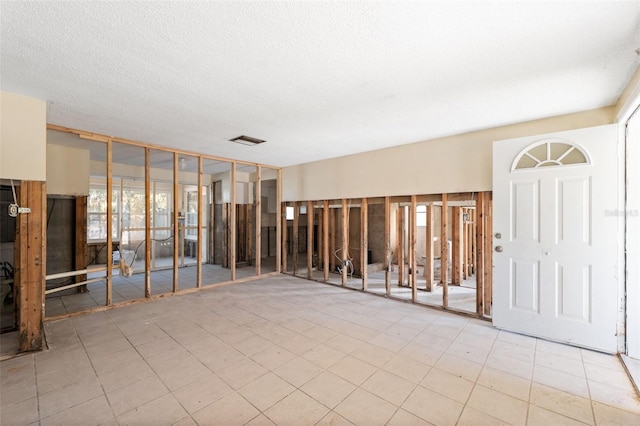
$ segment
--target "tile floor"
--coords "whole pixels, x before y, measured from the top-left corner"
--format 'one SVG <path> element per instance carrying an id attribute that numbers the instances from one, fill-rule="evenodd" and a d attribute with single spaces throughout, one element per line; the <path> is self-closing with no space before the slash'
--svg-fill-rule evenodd
<path id="1" fill-rule="evenodd" d="M 279 276 L 46 323 L 48 350 L 0 362 L 0 424 L 5 425 L 350 425 L 640 425 L 640 401 L 617 357 L 496 330 L 487 322 L 287 276 Z"/>

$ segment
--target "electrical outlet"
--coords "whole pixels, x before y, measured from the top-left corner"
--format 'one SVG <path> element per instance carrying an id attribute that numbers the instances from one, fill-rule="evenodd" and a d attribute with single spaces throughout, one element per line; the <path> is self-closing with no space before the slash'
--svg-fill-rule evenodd
<path id="1" fill-rule="evenodd" d="M 18 209 L 18 213 L 22 214 L 26 214 L 31 213 L 31 209 L 27 207 L 23 208 L 19 207 Z"/>

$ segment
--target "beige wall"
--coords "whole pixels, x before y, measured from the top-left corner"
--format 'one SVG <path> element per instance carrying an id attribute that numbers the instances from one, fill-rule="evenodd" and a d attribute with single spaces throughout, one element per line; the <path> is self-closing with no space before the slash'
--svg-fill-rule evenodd
<path id="1" fill-rule="evenodd" d="M 612 123 L 615 118 L 615 107 L 607 107 L 598 109 L 437 139 L 406 145 L 289 167 L 283 169 L 283 201 L 368 197 L 391 195 L 428 194 L 448 192 L 486 191 L 492 189 L 492 141 L 595 126 Z"/>
<path id="2" fill-rule="evenodd" d="M 46 181 L 46 102 L 41 100 L 5 92 L 0 92 L 0 179 Z"/>
<path id="3" fill-rule="evenodd" d="M 89 150 L 57 145 L 47 144 L 47 163 L 48 165 L 46 173 L 48 194 L 78 196 L 89 194 L 90 156 Z"/>

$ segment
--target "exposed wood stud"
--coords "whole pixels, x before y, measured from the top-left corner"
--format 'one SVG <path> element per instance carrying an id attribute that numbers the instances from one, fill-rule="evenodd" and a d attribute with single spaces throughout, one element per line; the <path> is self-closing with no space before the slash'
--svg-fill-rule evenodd
<path id="1" fill-rule="evenodd" d="M 330 256 L 329 251 L 329 217 L 330 215 L 329 200 L 324 200 L 323 217 L 323 270 L 324 274 L 323 278 L 326 283 L 329 279 Z"/>
<path id="2" fill-rule="evenodd" d="M 283 253 L 283 242 L 286 238 L 285 231 L 286 233 L 286 219 L 283 218 L 282 203 L 282 174 L 281 169 L 277 169 L 277 192 L 276 215 L 278 219 L 276 226 L 276 272 L 282 272 L 286 271 L 286 267 L 282 269 L 285 264 L 286 266 L 286 253 Z"/>
<path id="3" fill-rule="evenodd" d="M 443 293 L 443 307 L 448 308 L 448 234 L 447 230 L 448 228 L 448 198 L 446 193 L 442 193 L 441 232 L 441 281 Z"/>
<path id="4" fill-rule="evenodd" d="M 292 229 L 293 249 L 292 263 L 293 269 L 293 275 L 298 275 L 298 268 L 299 246 L 299 213 L 300 205 L 297 201 L 293 203 L 294 210 L 293 225 Z"/>
<path id="5" fill-rule="evenodd" d="M 403 286 L 405 285 L 405 241 L 406 243 L 405 234 L 405 207 L 400 205 L 398 208 L 397 219 L 397 253 L 398 261 L 398 285 Z"/>
<path id="6" fill-rule="evenodd" d="M 173 230 L 172 228 L 173 236 L 173 283 L 172 290 L 174 293 L 178 291 L 179 281 L 179 248 L 180 244 L 179 221 L 179 209 L 180 211 L 179 200 L 180 196 L 179 189 L 179 155 L 176 151 L 173 155 Z"/>
<path id="7" fill-rule="evenodd" d="M 261 177 L 262 173 L 260 164 L 256 169 L 256 178 L 255 201 L 255 227 L 256 231 L 255 240 L 255 259 L 256 275 L 261 275 L 262 243 L 262 186 Z"/>
<path id="8" fill-rule="evenodd" d="M 361 266 L 362 290 L 366 291 L 368 286 L 367 280 L 368 250 L 368 203 L 367 198 L 362 198 L 361 203 L 361 262 L 360 260 Z"/>
<path id="9" fill-rule="evenodd" d="M 203 193 L 202 189 L 203 181 L 203 159 L 200 155 L 198 158 L 197 194 L 198 198 L 197 205 L 197 238 L 196 245 L 197 243 L 196 254 L 197 258 L 196 281 L 196 288 L 202 288 L 202 266 L 203 258 L 202 254 L 203 240 L 203 230 L 202 226 L 203 212 Z"/>
<path id="10" fill-rule="evenodd" d="M 417 204 L 417 199 L 415 195 L 411 195 L 410 219 L 409 224 L 410 222 L 409 250 L 411 270 L 410 279 L 412 300 L 415 304 L 417 300 L 417 271 L 416 248 L 417 220 L 416 222 Z"/>
<path id="11" fill-rule="evenodd" d="M 336 260 L 338 260 L 336 256 L 336 251 L 337 227 L 338 229 L 337 222 L 337 218 L 336 209 L 329 208 L 330 222 L 330 267 L 332 272 L 336 271 Z"/>
<path id="12" fill-rule="evenodd" d="M 461 267 L 462 259 L 462 250 L 463 246 L 462 239 L 461 207 L 455 205 L 452 209 L 452 257 L 451 261 L 452 277 L 452 284 L 457 285 L 461 285 L 461 277 L 462 271 Z"/>
<path id="13" fill-rule="evenodd" d="M 317 223 L 317 228 L 314 234 L 317 239 L 317 246 L 316 250 L 318 258 L 316 267 L 317 271 L 323 270 L 324 260 L 324 225 L 323 204 L 316 202 L 314 210 L 314 223 Z"/>
<path id="14" fill-rule="evenodd" d="M 492 193 L 488 192 L 485 195 L 485 202 L 484 206 L 485 214 L 485 226 L 486 230 L 485 235 L 485 244 L 484 248 L 485 252 L 484 259 L 485 263 L 483 268 L 484 278 L 483 294 L 484 298 L 484 315 L 491 316 L 492 300 L 492 290 L 493 268 L 492 264 L 493 250 L 493 241 L 492 210 Z"/>
<path id="15" fill-rule="evenodd" d="M 434 279 L 434 254 L 433 250 L 434 224 L 434 205 L 428 205 L 426 209 L 426 232 L 425 245 L 426 243 L 425 266 L 426 292 L 427 290 L 431 293 Z"/>
<path id="16" fill-rule="evenodd" d="M 14 280 L 14 284 L 17 289 L 16 301 L 20 351 L 32 351 L 41 349 L 43 342 L 44 296 L 46 269 L 46 202 L 46 183 L 37 181 L 22 181 L 18 190 L 19 205 L 31 208 L 31 213 L 18 215 L 16 231 L 15 258 L 17 259 Z"/>
<path id="17" fill-rule="evenodd" d="M 390 238 L 390 213 L 391 215 L 390 197 L 385 195 L 385 212 L 384 235 L 384 246 L 385 258 L 384 262 L 385 272 L 385 292 L 386 296 L 391 296 L 390 279 L 390 273 L 392 265 L 391 241 Z"/>
<path id="18" fill-rule="evenodd" d="M 288 266 L 287 262 L 288 258 L 288 246 L 287 242 L 288 234 L 288 226 L 286 216 L 286 212 L 287 202 L 282 203 L 281 214 L 280 218 L 281 226 L 281 232 L 282 236 L 281 241 L 282 255 L 282 263 L 281 261 L 282 268 L 282 272 L 286 273 Z"/>
<path id="19" fill-rule="evenodd" d="M 84 270 L 87 266 L 87 252 L 88 248 L 87 241 L 87 196 L 77 196 L 75 199 L 75 260 L 74 264 L 75 270 Z M 75 282 L 79 283 L 87 280 L 87 275 L 85 274 L 75 276 Z M 88 291 L 86 285 L 77 287 L 76 291 L 80 293 Z"/>
<path id="20" fill-rule="evenodd" d="M 483 314 L 484 274 L 484 241 L 485 229 L 484 225 L 485 221 L 484 206 L 484 192 L 478 192 L 475 211 L 476 213 L 476 241 L 475 245 L 476 249 L 475 272 L 476 278 L 476 312 L 479 316 Z"/>
<path id="21" fill-rule="evenodd" d="M 112 271 L 113 265 L 112 250 L 107 250 L 106 256 L 107 261 L 105 306 L 112 306 L 112 290 L 113 278 Z M 107 142 L 107 154 L 106 159 L 107 165 L 106 188 L 106 200 L 112 200 L 113 189 L 112 186 L 112 155 L 113 145 L 110 139 Z M 112 202 L 107 202 L 106 205 L 107 209 L 106 244 L 108 248 L 113 246 L 112 236 L 113 224 L 111 219 L 113 216 L 113 209 Z"/>
<path id="22" fill-rule="evenodd" d="M 230 256 L 231 278 L 233 282 L 236 278 L 236 255 L 237 257 L 236 248 L 237 229 L 236 218 L 236 202 L 237 198 L 236 191 L 236 171 L 237 165 L 234 161 L 231 168 L 231 180 L 230 202 L 229 227 L 230 233 L 229 238 Z"/>
<path id="23" fill-rule="evenodd" d="M 151 249 L 152 245 L 151 238 L 151 198 L 150 196 L 151 192 L 150 169 L 150 148 L 146 146 L 145 151 L 145 282 L 144 287 L 145 297 L 148 298 L 151 296 Z"/>
<path id="24" fill-rule="evenodd" d="M 307 201 L 307 278 L 313 278 L 313 249 L 314 223 L 314 207 L 312 201 Z"/>
<path id="25" fill-rule="evenodd" d="M 341 255 L 342 263 L 342 284 L 344 287 L 347 283 L 348 274 L 349 266 L 348 268 L 349 254 L 349 206 L 346 199 L 342 199 L 342 230 L 341 234 L 342 238 L 342 257 Z"/>

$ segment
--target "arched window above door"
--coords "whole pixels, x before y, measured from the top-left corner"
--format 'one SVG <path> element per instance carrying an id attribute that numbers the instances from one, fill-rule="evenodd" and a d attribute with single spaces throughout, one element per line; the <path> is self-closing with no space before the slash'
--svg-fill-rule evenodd
<path id="1" fill-rule="evenodd" d="M 545 167 L 555 167 L 569 165 L 590 164 L 589 157 L 583 149 L 576 145 L 569 142 L 554 140 L 547 140 L 531 144 L 518 154 L 512 165 L 512 170 L 531 169 Z"/>

